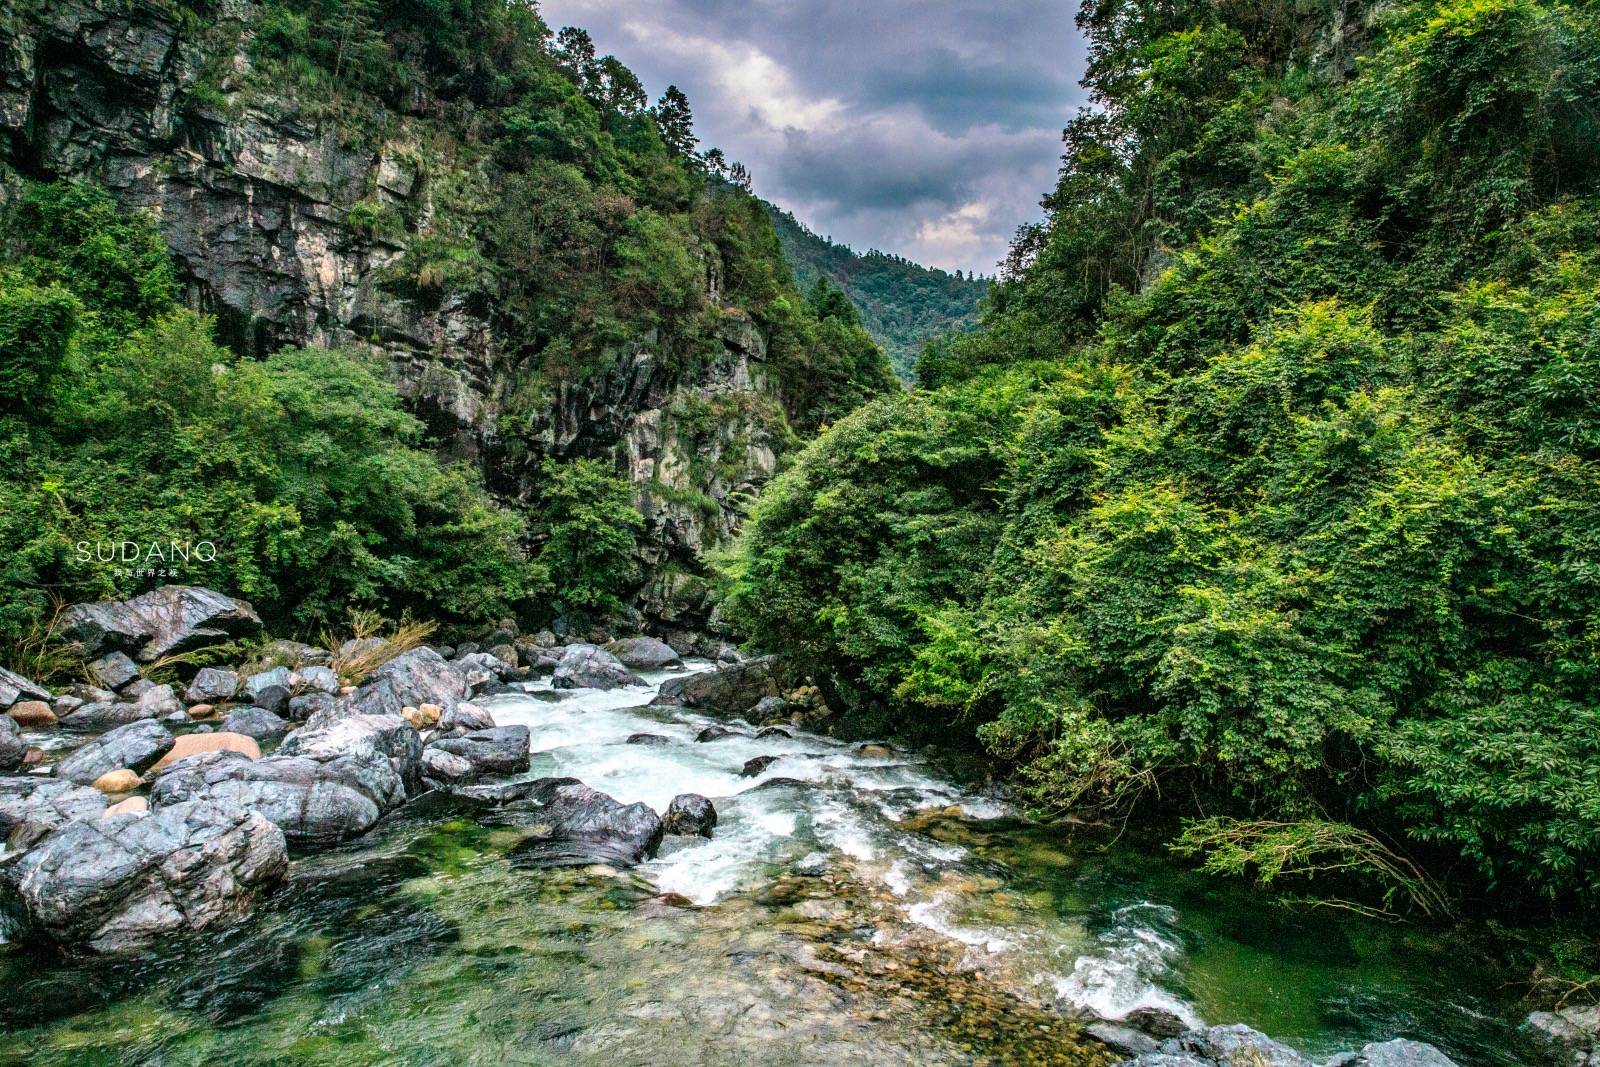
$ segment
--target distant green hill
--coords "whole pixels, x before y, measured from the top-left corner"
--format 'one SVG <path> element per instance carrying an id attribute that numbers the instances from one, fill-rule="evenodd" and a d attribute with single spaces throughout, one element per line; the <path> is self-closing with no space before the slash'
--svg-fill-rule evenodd
<path id="1" fill-rule="evenodd" d="M 859 309 L 865 326 L 884 348 L 897 375 L 910 382 L 917 356 L 926 341 L 948 331 L 970 329 L 976 325 L 979 303 L 991 284 L 985 278 L 965 277 L 916 264 L 899 256 L 873 251 L 862 254 L 814 233 L 789 212 L 763 200 L 776 230 L 783 250 L 803 290 L 807 292 L 824 273 L 842 287 Z"/>

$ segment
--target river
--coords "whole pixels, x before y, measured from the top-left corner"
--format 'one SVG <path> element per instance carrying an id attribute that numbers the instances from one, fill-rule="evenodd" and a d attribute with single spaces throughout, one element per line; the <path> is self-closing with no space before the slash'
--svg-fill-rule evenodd
<path id="1" fill-rule="evenodd" d="M 636 869 L 523 870 L 513 863 L 521 815 L 466 817 L 418 804 L 351 846 L 296 861 L 290 880 L 255 920 L 206 944 L 123 964 L 49 963 L 14 946 L 0 947 L 0 1062 L 59 1064 L 945 1064 L 1104 1064 L 1113 1060 L 1068 1020 L 1079 1008 L 1112 1017 L 1142 1006 L 1165 1008 L 1191 1023 L 1245 1022 L 1315 1057 L 1400 1035 L 1434 1042 L 1466 1066 L 1527 1062 L 1515 1030 L 1516 990 L 1461 936 L 1332 912 L 1283 909 L 1252 889 L 1196 875 L 1126 835 L 1033 826 L 1001 800 L 921 755 L 865 755 L 855 746 L 817 735 L 694 741 L 713 720 L 679 708 L 649 707 L 659 673 L 646 689 L 552 691 L 547 680 L 482 702 L 500 722 L 532 728 L 533 776 L 570 775 L 619 799 L 664 810 L 674 794 L 693 791 L 713 798 L 721 820 L 712 839 L 669 837 L 659 857 Z M 755 778 L 739 772 L 755 756 L 779 757 Z M 635 733 L 664 735 L 666 745 L 627 744 Z"/>

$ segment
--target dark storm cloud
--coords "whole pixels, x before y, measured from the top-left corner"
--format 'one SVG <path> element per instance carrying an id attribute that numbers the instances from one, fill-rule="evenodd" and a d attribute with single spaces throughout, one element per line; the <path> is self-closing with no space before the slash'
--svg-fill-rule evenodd
<path id="1" fill-rule="evenodd" d="M 600 49 L 616 53 L 644 79 L 654 95 L 671 81 L 689 93 L 701 139 L 751 166 L 758 192 L 789 208 L 819 231 L 863 249 L 875 246 L 939 266 L 993 271 L 1017 225 L 1039 217 L 1038 198 L 1053 183 L 1061 128 L 1081 97 L 1075 83 L 1082 67 L 1082 47 L 1072 25 L 1073 6 L 1065 1 L 943 2 L 936 0 L 655 0 L 545 0 L 540 5 L 552 27 L 571 24 L 588 28 Z"/>

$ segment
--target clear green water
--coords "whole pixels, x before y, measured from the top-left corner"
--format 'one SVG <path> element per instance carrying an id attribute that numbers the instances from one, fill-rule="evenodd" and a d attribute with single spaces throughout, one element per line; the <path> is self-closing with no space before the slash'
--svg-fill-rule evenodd
<path id="1" fill-rule="evenodd" d="M 59 962 L 10 944 L 0 949 L 0 1063 L 83 1064 L 1103 1064 L 1111 1057 L 1079 1036 L 1063 1010 L 1165 1004 L 1207 1023 L 1246 1022 L 1315 1056 L 1401 1035 L 1436 1042 L 1465 1065 L 1533 1062 L 1515 1033 L 1516 991 L 1469 937 L 1332 913 L 1284 911 L 1248 888 L 1199 877 L 1138 846 L 1028 826 L 913 760 L 866 760 L 828 739 L 796 737 L 767 778 L 801 778 L 805 784 L 749 790 L 736 769 L 765 742 L 688 743 L 705 720 L 642 706 L 649 692 L 503 701 L 495 715 L 534 727 L 535 773 L 572 773 L 621 798 L 655 803 L 686 787 L 717 797 L 723 820 L 713 841 L 671 841 L 661 860 L 633 872 L 516 870 L 506 856 L 525 830 L 511 812 L 477 821 L 418 813 L 393 819 L 366 842 L 296 862 L 290 881 L 242 928 L 130 964 Z M 674 745 L 644 750 L 620 741 L 643 728 L 671 735 Z"/>

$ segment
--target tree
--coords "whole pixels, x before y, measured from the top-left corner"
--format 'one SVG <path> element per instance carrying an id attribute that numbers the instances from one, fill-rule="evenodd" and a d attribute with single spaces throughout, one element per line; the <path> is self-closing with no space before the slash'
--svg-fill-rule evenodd
<path id="1" fill-rule="evenodd" d="M 693 156 L 698 141 L 693 132 L 693 117 L 688 99 L 676 85 L 669 85 L 658 102 L 653 112 L 663 140 L 671 151 L 680 157 L 689 158 Z"/>

